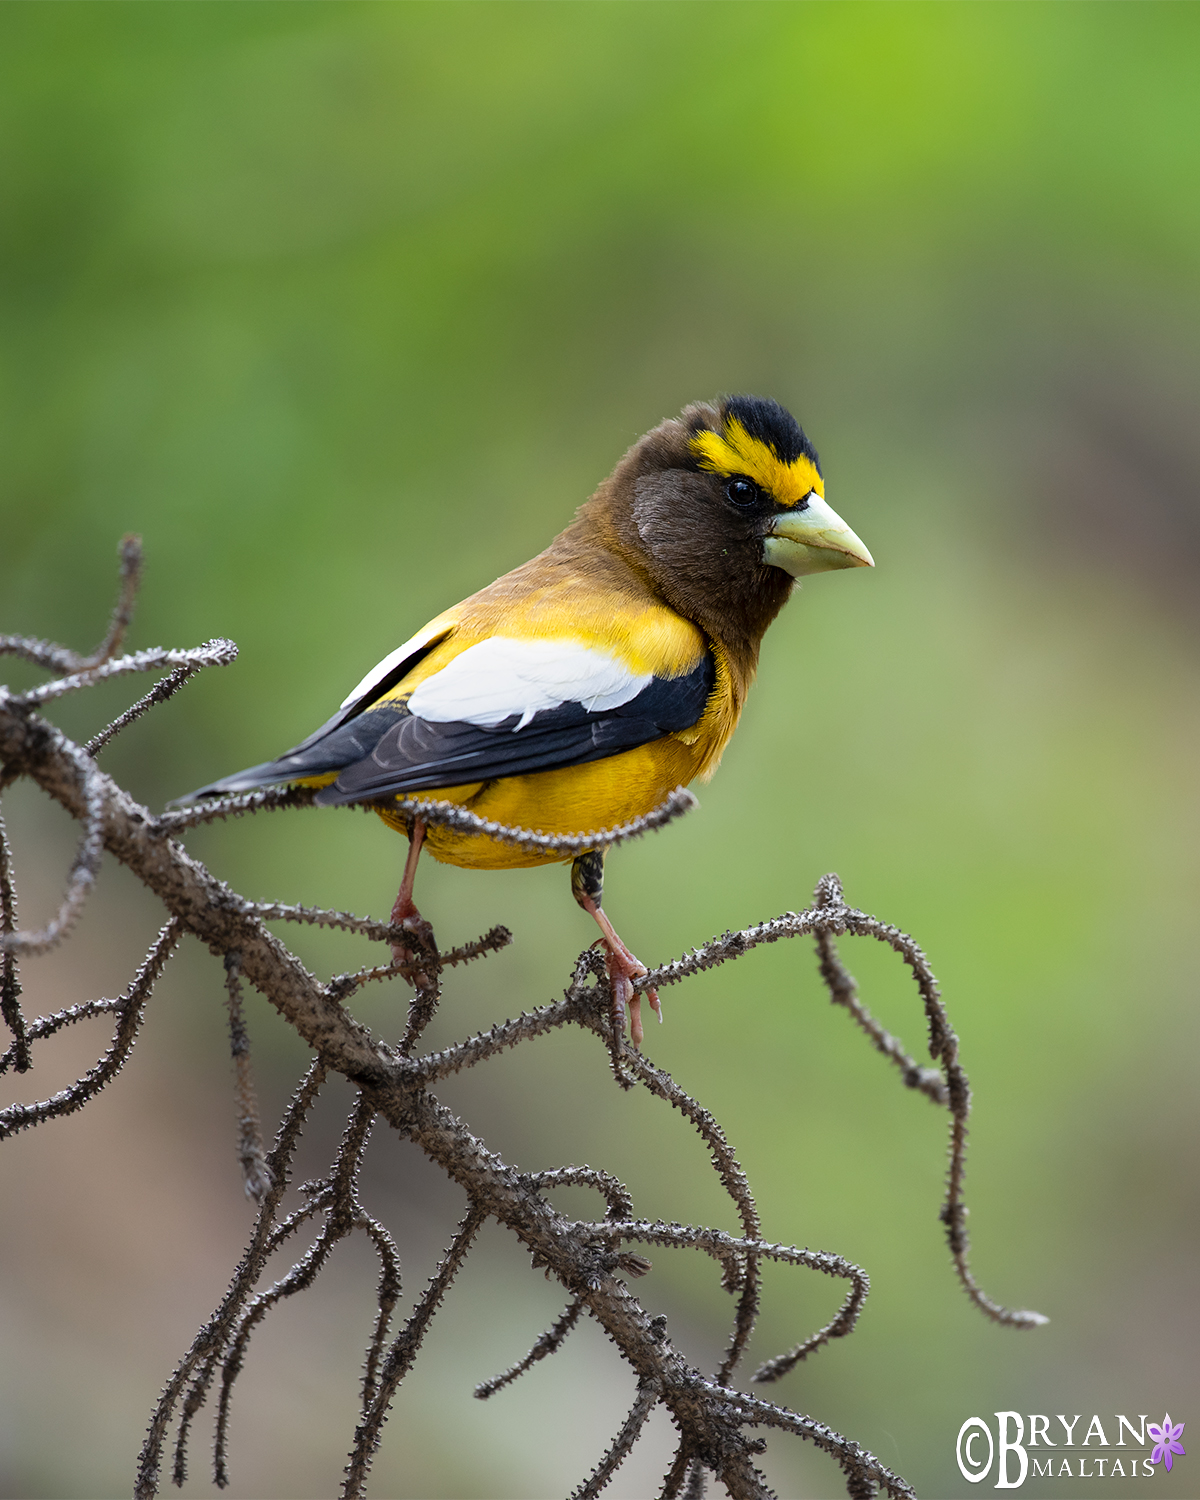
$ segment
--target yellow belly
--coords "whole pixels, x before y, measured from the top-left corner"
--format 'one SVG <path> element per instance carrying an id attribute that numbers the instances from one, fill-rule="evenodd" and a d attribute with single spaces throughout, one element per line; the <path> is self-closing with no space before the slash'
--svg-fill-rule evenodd
<path id="1" fill-rule="evenodd" d="M 421 792 L 415 796 L 459 804 L 490 820 L 546 833 L 578 833 L 604 830 L 646 814 L 661 803 L 675 787 L 689 783 L 700 770 L 704 757 L 695 745 L 690 746 L 671 736 L 608 758 L 571 767 Z M 424 846 L 437 861 L 468 868 L 501 869 L 565 862 L 572 856 L 536 854 L 482 836 L 431 825 L 427 830 Z M 380 816 L 392 827 L 406 832 L 402 818 L 381 808 Z"/>

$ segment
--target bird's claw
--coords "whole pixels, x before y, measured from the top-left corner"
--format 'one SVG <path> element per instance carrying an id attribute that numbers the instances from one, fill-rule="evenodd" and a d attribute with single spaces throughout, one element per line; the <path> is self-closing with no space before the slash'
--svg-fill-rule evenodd
<path id="1" fill-rule="evenodd" d="M 393 914 L 393 923 L 415 939 L 413 944 L 396 943 L 392 945 L 393 962 L 402 965 L 412 965 L 437 954 L 436 941 L 431 923 L 415 909 L 397 922 Z"/>
<path id="2" fill-rule="evenodd" d="M 641 1001 L 644 994 L 661 1024 L 662 1012 L 657 990 L 652 988 L 643 992 L 634 989 L 632 981 L 647 974 L 648 970 L 622 943 L 618 948 L 604 938 L 606 953 L 606 968 L 612 992 L 614 1008 L 622 1020 L 628 1014 L 631 1041 L 635 1047 L 640 1047 L 644 1036 L 641 1014 Z"/>

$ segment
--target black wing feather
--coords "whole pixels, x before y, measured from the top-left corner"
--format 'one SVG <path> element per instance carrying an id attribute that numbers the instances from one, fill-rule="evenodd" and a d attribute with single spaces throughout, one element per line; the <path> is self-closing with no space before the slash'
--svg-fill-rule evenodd
<path id="1" fill-rule="evenodd" d="M 262 763 L 203 787 L 171 804 L 183 805 L 208 797 L 214 797 L 302 779 L 341 769 L 368 754 L 389 725 L 404 711 L 391 704 L 373 705 L 451 633 L 451 625 L 398 662 L 371 689 L 339 711 L 295 747 L 273 761 Z"/>
<path id="2" fill-rule="evenodd" d="M 317 793 L 317 804 L 336 805 L 577 765 L 606 758 L 692 726 L 701 718 L 715 681 L 715 663 L 708 652 L 692 671 L 682 677 L 655 679 L 625 705 L 600 712 L 589 712 L 577 701 L 539 712 L 520 730 L 518 714 L 489 729 L 461 722 L 440 723 L 422 719 L 389 705 L 369 711 L 353 723 L 363 737 L 374 732 L 374 718 L 389 709 L 393 717 L 382 725 L 369 754 L 345 766 L 336 782 Z M 353 726 L 347 725 L 335 735 L 337 739 Z"/>

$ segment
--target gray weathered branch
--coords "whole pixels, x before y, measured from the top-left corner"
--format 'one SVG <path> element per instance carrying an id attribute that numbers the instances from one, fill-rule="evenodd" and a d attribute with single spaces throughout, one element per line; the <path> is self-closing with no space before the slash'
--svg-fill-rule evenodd
<path id="1" fill-rule="evenodd" d="M 825 1343 L 852 1331 L 869 1288 L 866 1273 L 837 1256 L 765 1241 L 748 1181 L 718 1122 L 676 1082 L 632 1047 L 613 1023 L 610 988 L 597 954 L 585 949 L 563 998 L 438 1052 L 410 1057 L 439 999 L 442 970 L 496 950 L 511 940 L 503 927 L 441 954 L 388 924 L 344 913 L 245 900 L 189 855 L 176 836 L 212 819 L 312 804 L 304 789 L 270 789 L 155 817 L 97 768 L 94 756 L 113 736 L 169 697 L 196 671 L 232 660 L 237 648 L 222 640 L 188 651 L 144 651 L 117 657 L 132 611 L 141 554 L 135 539 L 125 539 L 120 599 L 103 643 L 89 658 L 28 637 L 0 637 L 0 654 L 15 654 L 58 674 L 55 680 L 16 697 L 0 687 L 0 788 L 27 776 L 78 820 L 83 832 L 60 911 L 39 934 L 17 930 L 15 884 L 0 822 L 0 1011 L 13 1037 L 0 1069 L 28 1070 L 32 1045 L 85 1017 L 116 1013 L 118 1030 L 108 1053 L 74 1085 L 47 1101 L 0 1110 L 0 1137 L 82 1106 L 116 1074 L 133 1044 L 154 982 L 185 932 L 225 959 L 242 1159 L 247 1189 L 260 1205 L 252 1240 L 225 1296 L 170 1379 L 156 1408 L 138 1465 L 137 1500 L 157 1495 L 164 1444 L 178 1410 L 173 1479 L 184 1482 L 189 1429 L 220 1373 L 214 1477 L 223 1486 L 231 1394 L 251 1335 L 273 1306 L 310 1286 L 338 1243 L 356 1229 L 371 1238 L 380 1264 L 376 1319 L 366 1354 L 361 1410 L 342 1494 L 361 1497 L 390 1404 L 481 1225 L 489 1216 L 508 1228 L 568 1293 L 567 1309 L 522 1360 L 475 1392 L 488 1397 L 559 1347 L 584 1312 L 599 1323 L 635 1373 L 636 1399 L 607 1453 L 575 1494 L 596 1496 L 632 1448 L 653 1408 L 662 1402 L 679 1433 L 679 1446 L 662 1494 L 700 1496 L 706 1472 L 716 1473 L 735 1500 L 765 1500 L 770 1492 L 752 1460 L 764 1444 L 745 1430 L 768 1425 L 811 1440 L 840 1464 L 850 1496 L 911 1496 L 907 1484 L 859 1446 L 813 1419 L 740 1392 L 731 1383 L 758 1314 L 760 1259 L 773 1259 L 849 1280 L 851 1292 L 828 1325 L 756 1371 L 757 1380 L 774 1380 Z M 429 1091 L 439 1080 L 569 1023 L 601 1037 L 622 1087 L 643 1087 L 686 1116 L 699 1134 L 741 1221 L 742 1235 L 636 1217 L 628 1189 L 608 1173 L 582 1165 L 526 1175 L 494 1154 Z M 721 936 L 636 981 L 638 989 L 664 986 L 783 938 L 813 937 L 830 999 L 848 1011 L 908 1085 L 951 1113 L 951 1151 L 943 1218 L 958 1275 L 975 1304 L 996 1321 L 1027 1328 L 1043 1320 L 1036 1313 L 1010 1312 L 984 1295 L 969 1272 L 962 1193 L 969 1089 L 952 1030 L 925 955 L 908 935 L 845 903 L 837 877 L 826 876 L 811 908 Z M 90 1001 L 27 1022 L 20 1009 L 16 960 L 47 951 L 71 931 L 94 883 L 104 850 L 124 865 L 162 902 L 170 919 L 123 997 Z M 357 1199 L 358 1164 L 376 1117 L 419 1147 L 466 1194 L 467 1216 L 406 1322 L 391 1335 L 402 1269 L 394 1243 Z M 738 1303 L 730 1343 L 713 1379 L 690 1367 L 626 1284 L 651 1264 L 624 1246 L 631 1241 L 699 1249 L 714 1258 Z M 261 1143 L 242 1013 L 242 979 L 266 997 L 316 1054 L 268 1153 Z M 933 1068 L 921 1068 L 863 1007 L 834 942 L 839 935 L 865 935 L 893 947 L 910 969 L 923 1002 Z M 415 799 L 399 804 L 410 815 L 563 857 L 637 837 L 695 805 L 681 787 L 647 817 L 613 828 L 558 836 L 491 823 L 456 805 Z M 279 1217 L 299 1134 L 327 1075 L 335 1071 L 360 1090 L 330 1175 L 303 1188 L 305 1206 Z M 103 678 L 172 667 L 158 685 L 81 749 L 37 713 L 38 707 Z M 319 981 L 265 924 L 276 919 L 334 926 L 401 948 L 398 960 Z M 364 983 L 395 976 L 408 979 L 418 992 L 401 1046 L 389 1046 L 353 1017 L 343 1003 Z M 595 1187 L 607 1203 L 602 1221 L 572 1221 L 547 1202 L 547 1191 L 562 1185 Z M 316 1233 L 288 1273 L 265 1291 L 256 1290 L 269 1255 L 302 1230 Z"/>
<path id="2" fill-rule="evenodd" d="M 238 953 L 241 972 L 297 1030 L 329 1071 L 336 1071 L 361 1087 L 368 1105 L 401 1135 L 412 1140 L 459 1185 L 476 1208 L 507 1226 L 602 1326 L 630 1364 L 643 1389 L 655 1388 L 693 1451 L 711 1455 L 717 1472 L 735 1497 L 760 1497 L 767 1493 L 751 1461 L 738 1410 L 727 1403 L 733 1390 L 709 1385 L 651 1326 L 652 1320 L 626 1286 L 618 1252 L 593 1243 L 581 1245 L 572 1222 L 553 1209 L 533 1182 L 493 1154 L 429 1092 L 423 1067 L 372 1036 L 229 889 L 169 836 L 155 817 L 95 767 L 59 731 L 22 704 L 0 703 L 0 759 L 7 773 L 26 774 L 79 820 L 93 825 L 103 846 L 155 893 L 178 925 L 218 954 Z M 144 1455 L 139 1495 L 154 1495 L 164 1428 L 156 1423 L 159 1438 Z M 607 998 L 592 988 L 593 1025 L 607 1027 Z M 908 1494 L 906 1485 L 889 1479 L 885 1485 L 893 1495 Z M 640 1057 L 625 1044 L 626 1065 L 638 1067 Z"/>

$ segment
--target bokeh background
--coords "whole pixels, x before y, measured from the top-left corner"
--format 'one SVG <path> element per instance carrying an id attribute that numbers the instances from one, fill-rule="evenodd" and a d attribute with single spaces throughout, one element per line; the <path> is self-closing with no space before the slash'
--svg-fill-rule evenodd
<path id="1" fill-rule="evenodd" d="M 646 1050 L 719 1115 L 748 1170 L 770 1238 L 834 1251 L 868 1267 L 874 1285 L 858 1332 L 792 1373 L 774 1394 L 862 1441 L 930 1497 L 962 1494 L 952 1446 L 965 1417 L 1003 1410 L 1200 1421 L 1197 1308 L 1196 742 L 1200 539 L 1200 9 L 1193 5 L 502 4 L 63 5 L 1 10 L 0 626 L 89 646 L 103 631 L 122 532 L 141 532 L 149 563 L 132 645 L 191 645 L 223 633 L 242 650 L 108 750 L 103 764 L 151 806 L 296 742 L 380 656 L 438 611 L 541 548 L 637 435 L 690 399 L 736 389 L 775 396 L 796 411 L 820 448 L 832 501 L 874 550 L 877 570 L 810 580 L 773 627 L 740 731 L 695 815 L 610 858 L 607 907 L 635 952 L 656 962 L 718 931 L 806 905 L 818 875 L 839 870 L 850 900 L 918 935 L 939 974 L 975 1093 L 969 1185 L 975 1270 L 992 1296 L 1052 1317 L 1037 1334 L 987 1325 L 955 1286 L 938 1221 L 946 1126 L 827 1004 L 808 947 L 781 944 L 670 992 Z M 123 1495 L 159 1385 L 225 1287 L 251 1222 L 238 1177 L 220 965 L 191 944 L 169 969 L 126 1074 L 89 1110 L 3 1147 L 0 1493 L 36 1497 Z M 486 1406 L 471 1387 L 519 1357 L 562 1303 L 499 1231 L 484 1235 L 389 1422 L 372 1493 L 398 1497 L 559 1496 L 588 1472 L 632 1399 L 631 1377 L 594 1327 Z M 551 1038 L 438 1090 L 497 1149 L 530 1170 L 584 1159 L 624 1177 L 642 1214 L 734 1226 L 697 1141 L 667 1109 L 615 1090 L 597 1043 L 583 1035 Z M 233 1492 L 264 1497 L 333 1494 L 350 1437 L 375 1272 L 352 1245 L 308 1296 L 274 1314 L 252 1348 L 233 1415 Z M 516 945 L 453 979 L 432 1039 L 439 1044 L 559 993 L 590 930 L 559 869 L 484 875 L 423 864 L 418 897 L 446 944 L 505 921 Z M 246 895 L 386 912 L 405 845 L 360 814 L 310 812 L 197 831 L 188 846 Z M 109 867 L 75 941 L 25 970 L 30 1010 L 121 991 L 161 918 L 125 872 Z M 405 1248 L 407 1296 L 421 1288 L 462 1204 L 421 1158 L 378 1138 L 363 1189 Z M 700 1257 L 660 1252 L 640 1291 L 690 1357 L 715 1367 L 731 1306 Z M 52 911 L 73 847 L 68 820 L 21 784 L 7 794 L 26 926 Z M 832 1313 L 837 1285 L 773 1269 L 753 1356 L 785 1349 Z M 867 1003 L 916 1051 L 921 1011 L 894 958 L 847 943 Z M 276 1119 L 306 1055 L 263 1001 L 250 1014 L 265 1117 Z M 765 1463 L 784 1497 L 838 1494 L 836 1469 L 803 1445 L 777 1438 Z M 1195 1494 L 1192 1456 L 1149 1481 L 1027 1481 L 1024 1494 Z M 62 1037 L 18 1095 L 59 1088 L 107 1044 L 100 1025 Z M 653 1494 L 672 1446 L 659 1418 L 612 1493 Z M 121 683 L 60 706 L 64 728 L 90 733 L 138 687 Z M 298 951 L 325 973 L 363 961 L 354 942 L 291 929 Z M 301 1173 L 321 1171 L 349 1096 L 334 1090 L 308 1135 Z M 381 988 L 360 998 L 364 1021 L 393 1034 L 405 994 Z M 202 1423 L 185 1494 L 210 1494 Z"/>

